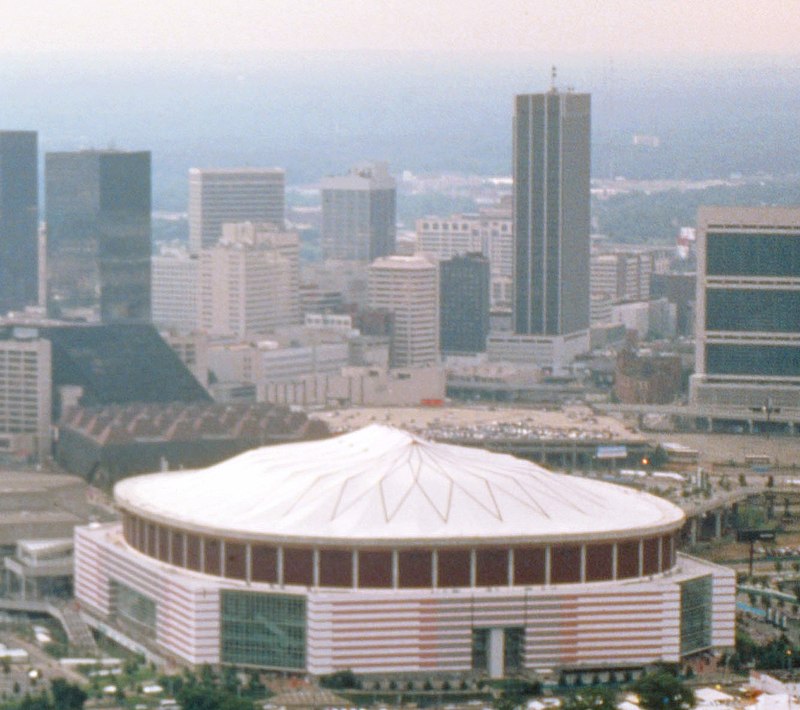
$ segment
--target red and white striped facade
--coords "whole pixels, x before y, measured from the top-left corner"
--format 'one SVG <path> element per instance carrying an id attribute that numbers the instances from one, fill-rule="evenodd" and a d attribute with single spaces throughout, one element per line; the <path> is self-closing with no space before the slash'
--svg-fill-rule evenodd
<path id="1" fill-rule="evenodd" d="M 269 508 L 259 512 L 259 525 L 242 526 L 240 520 L 261 504 L 252 487 L 240 485 L 229 462 L 217 472 L 235 502 L 221 498 L 218 509 L 192 513 L 189 498 L 208 494 L 189 488 L 181 495 L 181 481 L 202 486 L 202 477 L 144 478 L 115 491 L 124 522 L 77 528 L 75 550 L 75 593 L 88 620 L 113 625 L 115 582 L 149 599 L 155 607 L 155 638 L 145 639 L 155 654 L 194 665 L 221 663 L 221 591 L 230 590 L 300 596 L 305 600 L 305 670 L 314 675 L 349 669 L 357 673 L 464 672 L 472 670 L 474 631 L 522 628 L 525 669 L 569 669 L 637 666 L 681 658 L 681 584 L 699 578 L 711 579 L 710 649 L 734 646 L 735 575 L 726 568 L 675 553 L 675 537 L 683 521 L 682 513 L 665 501 L 628 489 L 557 475 L 509 457 L 412 440 L 396 437 L 365 448 L 365 433 L 356 438 L 341 437 L 316 452 L 305 445 L 271 447 L 281 466 L 303 457 L 309 467 L 341 467 L 343 480 L 377 475 L 389 533 L 381 538 L 381 522 L 374 519 L 374 501 L 366 500 L 366 513 L 355 504 L 372 491 L 364 482 L 341 515 L 330 513 L 331 498 L 338 504 L 346 498 L 344 484 L 337 495 L 318 493 L 325 510 L 300 510 L 313 487 L 304 479 L 283 508 L 280 477 L 268 488 Z M 441 510 L 430 475 L 450 475 L 462 488 L 448 490 L 449 515 L 429 522 L 416 520 L 427 504 Z M 392 503 L 387 478 L 418 454 L 421 460 L 402 487 L 394 480 L 398 504 Z M 152 491 L 173 490 L 176 515 Z M 355 463 L 345 467 L 336 461 L 336 446 L 351 454 Z M 375 465 L 367 453 L 374 448 L 390 469 Z M 530 495 L 538 504 L 520 510 L 517 500 Z M 482 489 L 493 504 L 488 507 L 473 494 Z M 315 485 L 331 484 L 329 473 L 312 480 Z M 478 472 L 482 480 L 471 483 L 458 479 Z M 336 526 L 337 536 L 319 534 L 327 526 Z M 341 534 L 346 524 L 353 524 L 351 538 Z M 488 523 L 479 517 L 485 509 L 494 517 Z M 417 525 L 414 536 L 396 532 Z M 591 515 L 597 518 L 597 530 L 591 530 Z M 621 520 L 607 519 L 613 509 Z"/>

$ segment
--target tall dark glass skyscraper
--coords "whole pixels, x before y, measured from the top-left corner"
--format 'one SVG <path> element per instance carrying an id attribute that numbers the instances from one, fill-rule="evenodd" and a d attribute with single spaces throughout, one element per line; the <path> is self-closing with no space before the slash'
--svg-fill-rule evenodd
<path id="1" fill-rule="evenodd" d="M 45 160 L 47 240 L 48 307 L 52 315 L 84 318 L 106 322 L 145 322 L 150 320 L 151 246 L 151 157 L 149 152 L 92 151 L 47 153 Z"/>
<path id="2" fill-rule="evenodd" d="M 38 297 L 38 195 L 37 172 L 37 133 L 32 131 L 0 131 L 0 314 L 37 303 Z"/>
<path id="3" fill-rule="evenodd" d="M 469 353 L 484 352 L 489 331 L 490 289 L 490 262 L 482 253 L 468 253 L 440 262 L 440 348 L 443 353 Z"/>
<path id="4" fill-rule="evenodd" d="M 563 336 L 588 330 L 590 319 L 589 281 L 590 231 L 590 95 L 553 90 L 547 93 L 517 96 L 515 105 L 513 163 L 514 191 L 514 330 L 522 335 Z"/>

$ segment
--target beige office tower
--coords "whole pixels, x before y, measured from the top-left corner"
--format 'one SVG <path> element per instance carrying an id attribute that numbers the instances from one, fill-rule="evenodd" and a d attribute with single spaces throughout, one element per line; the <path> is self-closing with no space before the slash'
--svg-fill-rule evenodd
<path id="1" fill-rule="evenodd" d="M 189 172 L 189 245 L 191 253 L 198 253 L 200 249 L 214 246 L 221 238 L 223 224 L 249 221 L 260 223 L 267 222 L 275 224 L 279 229 L 283 229 L 285 216 L 285 171 L 278 168 L 241 168 L 207 169 L 192 168 Z"/>
<path id="2" fill-rule="evenodd" d="M 439 299 L 438 265 L 421 256 L 391 256 L 375 260 L 369 268 L 368 285 L 368 299 L 370 308 L 387 310 L 393 314 L 393 331 L 389 365 L 396 367 L 411 367 L 437 364 L 439 357 L 439 319 L 438 315 Z"/>
<path id="3" fill-rule="evenodd" d="M 200 259 L 198 255 L 192 255 L 182 248 L 162 248 L 159 254 L 152 257 L 151 298 L 153 323 L 156 327 L 183 333 L 192 332 L 198 328 L 198 300 Z"/>
<path id="4" fill-rule="evenodd" d="M 33 454 L 40 461 L 50 454 L 51 438 L 50 424 L 51 418 L 51 341 L 39 337 L 36 329 L 11 326 L 0 328 L 0 451 L 17 455 Z"/>
<path id="5" fill-rule="evenodd" d="M 590 291 L 592 296 L 605 296 L 610 298 L 612 302 L 639 301 L 648 300 L 650 296 L 650 284 L 652 273 L 654 272 L 656 251 L 652 250 L 634 249 L 616 249 L 612 251 L 598 251 L 592 254 L 590 260 Z"/>
<path id="6" fill-rule="evenodd" d="M 282 231 L 270 223 L 246 223 L 224 224 L 222 238 L 216 246 L 200 251 L 200 327 L 213 336 L 234 336 L 242 338 L 265 334 L 279 326 L 299 323 L 301 319 L 299 292 L 299 238 L 296 233 Z"/>

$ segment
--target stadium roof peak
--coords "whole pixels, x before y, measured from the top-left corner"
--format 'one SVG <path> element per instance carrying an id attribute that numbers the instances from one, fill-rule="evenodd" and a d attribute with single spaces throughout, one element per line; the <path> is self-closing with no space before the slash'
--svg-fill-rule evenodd
<path id="1" fill-rule="evenodd" d="M 451 544 L 582 539 L 608 539 L 646 531 L 656 534 L 673 528 L 684 516 L 680 509 L 667 501 L 636 490 L 599 481 L 549 472 L 534 463 L 480 449 L 432 442 L 408 432 L 377 424 L 327 440 L 259 448 L 203 470 L 147 475 L 119 482 L 114 492 L 121 507 L 164 522 L 202 531 L 213 529 L 230 536 L 257 537 L 280 542 L 346 542 L 350 544 Z"/>

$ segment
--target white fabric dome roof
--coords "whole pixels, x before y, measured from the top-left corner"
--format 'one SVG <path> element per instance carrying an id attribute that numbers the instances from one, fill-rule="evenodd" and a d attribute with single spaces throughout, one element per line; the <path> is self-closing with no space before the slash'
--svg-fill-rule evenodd
<path id="1" fill-rule="evenodd" d="M 636 533 L 658 533 L 677 528 L 685 518 L 681 509 L 665 500 L 636 490 L 600 481 L 552 473 L 532 463 L 505 454 L 427 441 L 404 431 L 374 424 L 355 432 L 319 441 L 258 448 L 206 469 L 145 475 L 125 480 L 115 486 L 115 498 L 123 509 L 164 524 L 218 535 L 290 542 L 370 544 L 423 542 L 442 543 L 535 541 L 624 537 Z"/>

